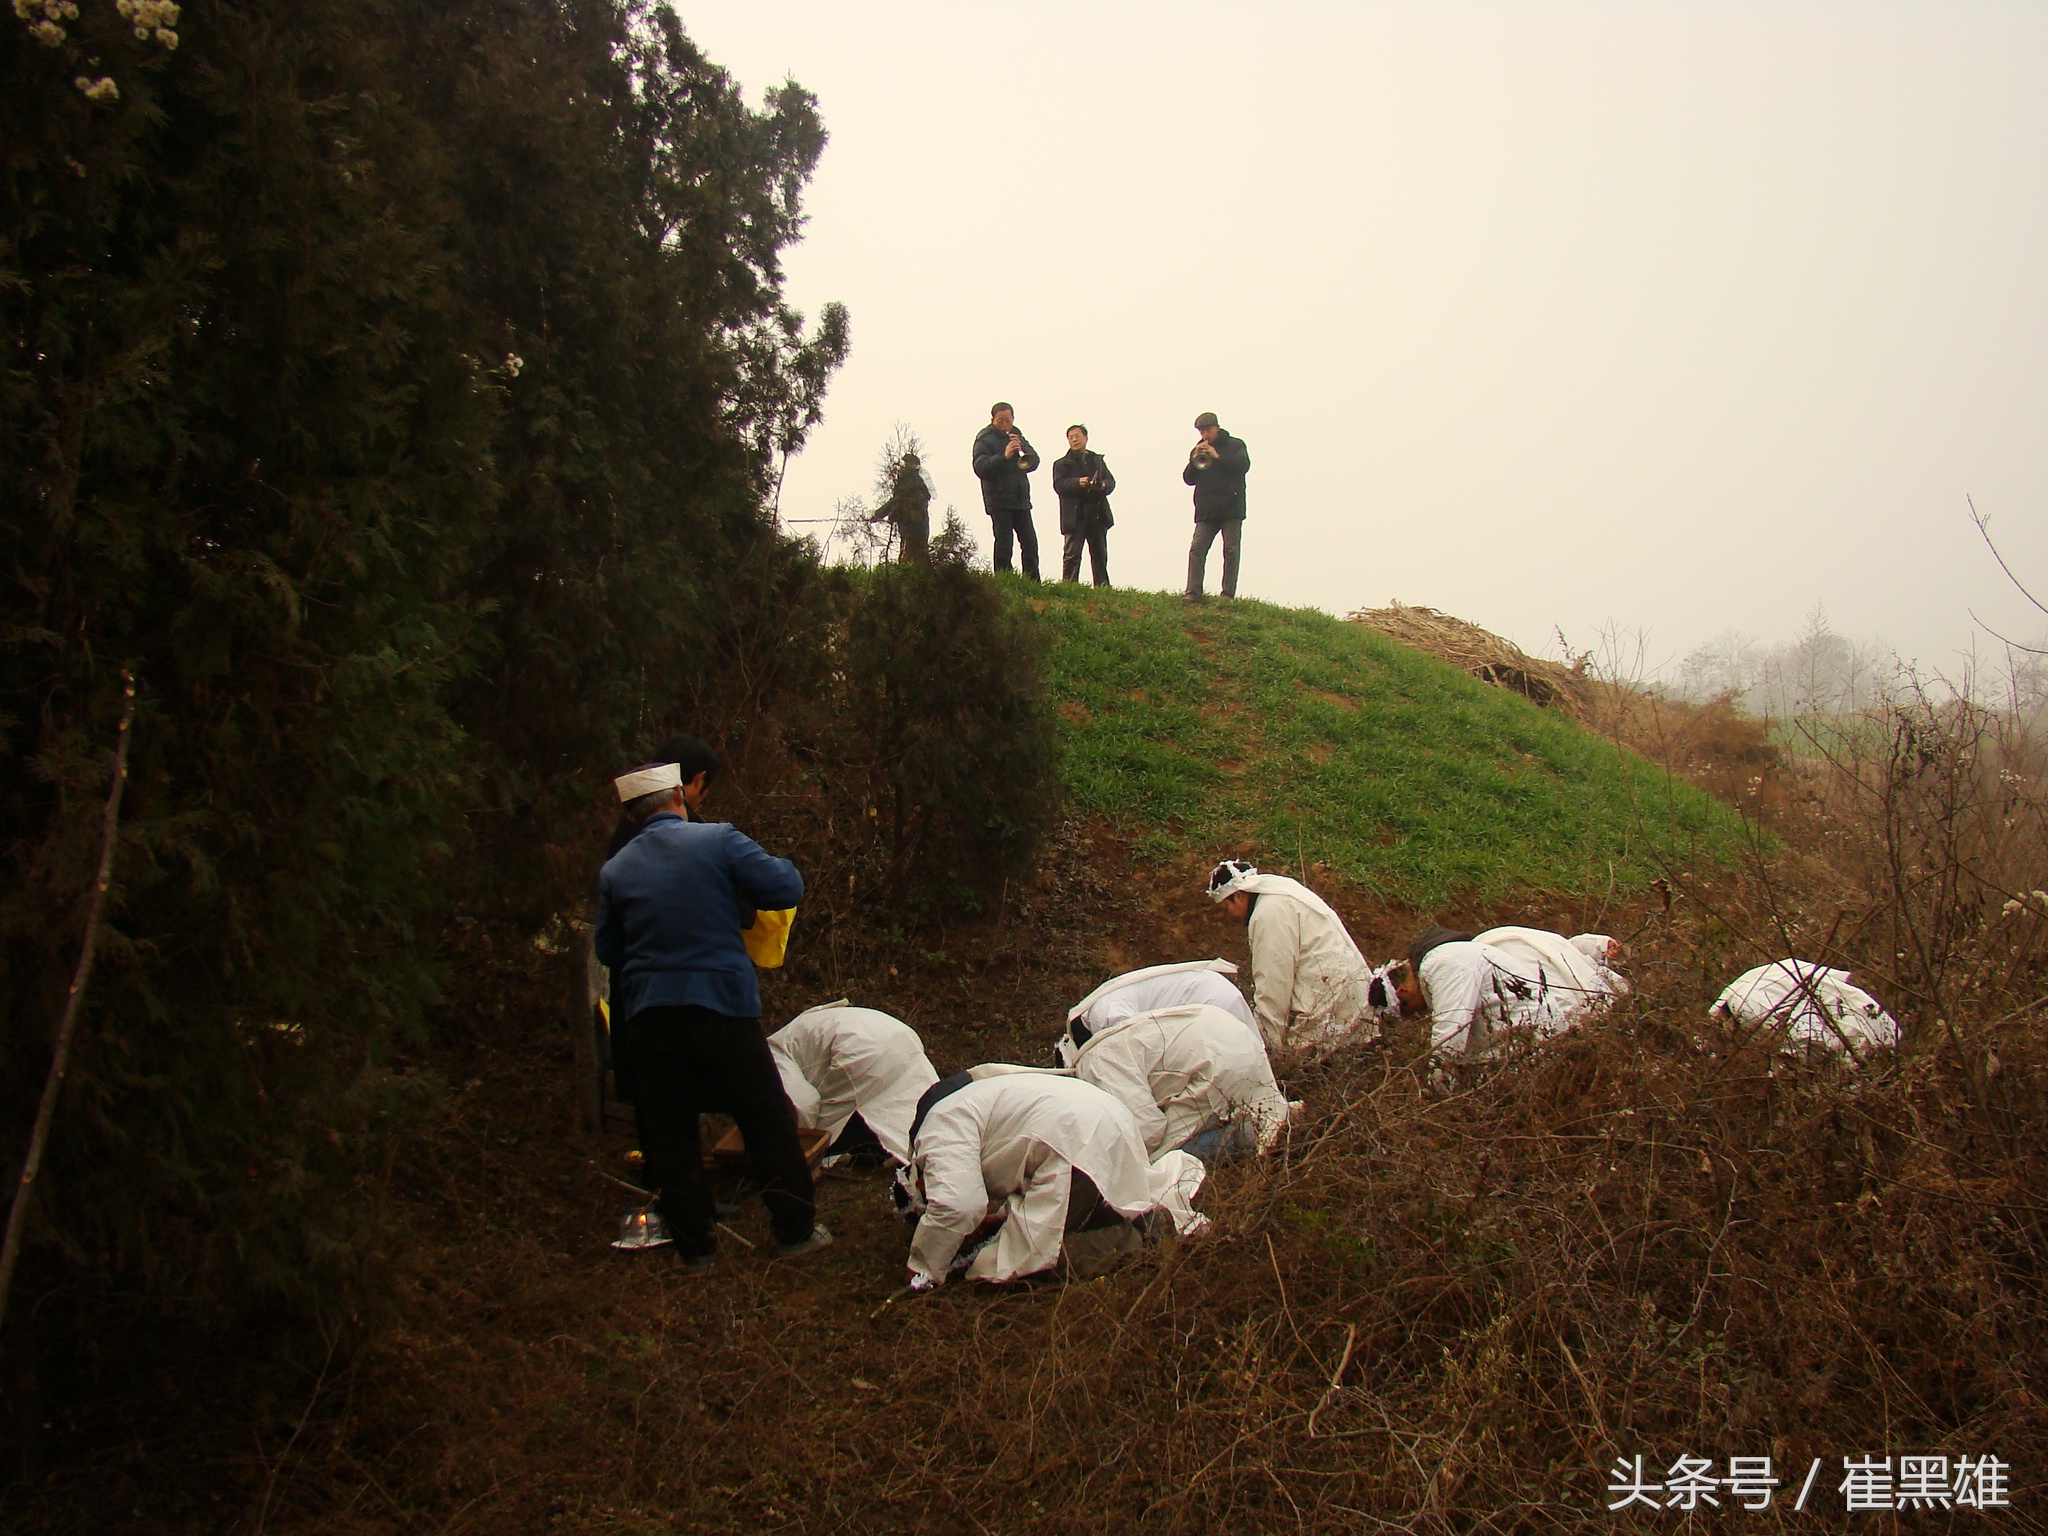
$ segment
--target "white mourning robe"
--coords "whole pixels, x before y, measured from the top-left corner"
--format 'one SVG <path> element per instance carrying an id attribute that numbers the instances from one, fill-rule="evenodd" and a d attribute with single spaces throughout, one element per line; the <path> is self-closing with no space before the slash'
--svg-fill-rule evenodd
<path id="1" fill-rule="evenodd" d="M 1749 970 L 1723 990 L 1711 1011 L 1746 1025 L 1783 1025 L 1786 1045 L 1815 1045 L 1837 1052 L 1859 1054 L 1875 1046 L 1896 1046 L 1900 1027 L 1871 995 L 1850 983 L 1851 973 L 1789 958 Z"/>
<path id="2" fill-rule="evenodd" d="M 1577 1013 L 1573 994 L 1550 989 L 1541 964 L 1475 940 L 1446 943 L 1431 949 L 1421 962 L 1418 978 L 1432 1017 L 1432 1050 L 1439 1054 L 1477 1056 L 1491 1049 L 1505 1031 L 1520 1031 L 1540 1040 L 1559 1033 Z"/>
<path id="3" fill-rule="evenodd" d="M 1606 1004 L 1623 989 L 1614 973 L 1596 959 L 1579 940 L 1595 936 L 1568 937 L 1551 931 L 1507 925 L 1477 934 L 1474 941 L 1540 966 L 1552 996 L 1564 1012 L 1576 1016 Z"/>
<path id="4" fill-rule="evenodd" d="M 1269 1051 L 1306 1049 L 1348 1038 L 1371 1040 L 1380 1031 L 1367 997 L 1373 974 L 1339 917 L 1323 899 L 1297 881 L 1281 876 L 1261 874 L 1244 879 L 1239 889 L 1256 895 L 1248 926 L 1255 995 L 1254 1014 Z"/>
<path id="5" fill-rule="evenodd" d="M 767 1040 L 800 1126 L 817 1129 L 836 1139 L 856 1112 L 860 1114 L 890 1156 L 904 1162 L 909 1156 L 909 1132 L 919 1096 L 938 1079 L 913 1028 L 898 1019 L 874 1009 L 847 1006 L 843 1002 L 807 1009 Z"/>
<path id="6" fill-rule="evenodd" d="M 981 1248 L 965 1272 L 965 1279 L 1001 1283 L 1044 1271 L 1058 1261 L 1073 1169 L 1083 1169 L 1110 1207 L 1128 1220 L 1162 1208 L 1185 1234 L 1207 1225 L 1189 1203 L 1202 1182 L 1202 1163 L 1184 1152 L 1169 1153 L 1151 1165 L 1130 1112 L 1111 1094 L 1059 1072 L 1002 1066 L 964 1087 L 933 1104 L 919 1128 L 911 1153 L 911 1174 L 920 1184 L 926 1205 L 911 1244 L 908 1267 L 917 1275 L 942 1283 L 958 1250 L 996 1206 L 1006 1218 L 994 1239 Z"/>
<path id="7" fill-rule="evenodd" d="M 1069 1024 L 1080 1019 L 1091 1032 L 1103 1030 L 1136 1014 L 1164 1008 L 1198 1004 L 1221 1008 L 1255 1033 L 1258 1027 L 1252 1011 L 1236 984 L 1227 978 L 1237 975 L 1237 967 L 1227 960 L 1216 959 L 1159 965 L 1128 972 L 1107 981 L 1069 1011 Z"/>
<path id="8" fill-rule="evenodd" d="M 1276 1084 L 1263 1044 L 1238 1021 L 1214 1006 L 1195 1004 L 1140 1013 L 1091 1035 L 1073 1062 L 1074 1077 L 1106 1090 L 1129 1108 L 1151 1158 L 1180 1146 L 1195 1133 L 1223 1123 L 1249 1123 L 1261 1151 L 1269 1147 L 1288 1117 L 1288 1105 Z"/>

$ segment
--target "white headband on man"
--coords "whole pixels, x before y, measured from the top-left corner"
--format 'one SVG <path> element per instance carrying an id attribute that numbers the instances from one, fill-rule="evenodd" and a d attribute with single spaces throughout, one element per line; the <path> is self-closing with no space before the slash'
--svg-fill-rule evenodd
<path id="1" fill-rule="evenodd" d="M 1258 868 L 1248 863 L 1233 859 L 1225 859 L 1218 864 L 1211 874 L 1206 890 L 1213 900 L 1220 903 L 1243 888 L 1247 882 L 1259 874 Z"/>
<path id="2" fill-rule="evenodd" d="M 640 768 L 618 777 L 614 781 L 621 803 L 627 803 L 647 795 L 681 787 L 682 780 L 679 763 L 667 763 Z"/>

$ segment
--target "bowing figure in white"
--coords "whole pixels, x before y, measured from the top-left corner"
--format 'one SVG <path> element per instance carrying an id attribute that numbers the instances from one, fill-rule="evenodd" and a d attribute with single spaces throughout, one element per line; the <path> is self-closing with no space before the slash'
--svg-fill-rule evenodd
<path id="1" fill-rule="evenodd" d="M 1166 1219 L 1184 1236 L 1208 1224 L 1190 1205 L 1205 1173 L 1199 1159 L 1177 1151 L 1151 1162 L 1130 1111 L 1112 1095 L 1062 1072 L 997 1064 L 954 1074 L 927 1091 L 913 1130 L 908 1166 L 899 1171 L 894 1194 L 900 1214 L 915 1225 L 908 1262 L 913 1289 L 930 1289 L 954 1276 L 996 1284 L 1054 1269 L 1067 1249 L 1070 1271 L 1083 1273 L 1140 1244 L 1139 1222 Z"/>
<path id="2" fill-rule="evenodd" d="M 1478 933 L 1473 941 L 1539 966 L 1552 993 L 1569 1012 L 1584 1013 L 1603 1006 L 1630 989 L 1615 967 L 1620 947 L 1607 935 L 1585 934 L 1568 937 L 1555 932 L 1530 927 L 1502 926 Z"/>
<path id="3" fill-rule="evenodd" d="M 1255 1018 L 1270 1053 L 1311 1050 L 1341 1042 L 1366 1041 L 1378 1038 L 1377 1014 L 1367 999 L 1374 975 L 1337 913 L 1315 892 L 1288 877 L 1263 874 L 1252 865 L 1225 859 L 1211 872 L 1207 893 L 1247 928 L 1253 974 Z"/>
<path id="4" fill-rule="evenodd" d="M 1221 1009 L 1200 1003 L 1141 1012 L 1090 1034 L 1072 1055 L 1074 1077 L 1105 1090 L 1129 1108 L 1150 1158 L 1180 1148 L 1207 1161 L 1269 1149 L 1290 1117 L 1290 1105 L 1277 1086 L 1264 1046 L 1256 1034 Z"/>
<path id="5" fill-rule="evenodd" d="M 1239 968 L 1221 958 L 1157 965 L 1127 972 L 1106 981 L 1068 1011 L 1068 1027 L 1055 1047 L 1055 1058 L 1060 1066 L 1070 1066 L 1072 1053 L 1092 1035 L 1135 1015 L 1169 1007 L 1202 1004 L 1218 1008 L 1238 1020 L 1255 1039 L 1261 1038 L 1254 1014 L 1232 978 Z"/>
<path id="6" fill-rule="evenodd" d="M 767 1040 L 800 1127 L 821 1130 L 832 1139 L 831 1151 L 856 1155 L 877 1150 L 895 1163 L 908 1160 L 910 1130 L 919 1097 L 938 1079 L 915 1032 L 908 1024 L 876 1009 L 849 1006 L 844 999 L 803 1011 Z"/>
<path id="7" fill-rule="evenodd" d="M 1404 1016 L 1430 1015 L 1432 1053 L 1438 1056 L 1475 1058 L 1497 1050 L 1511 1035 L 1541 1041 L 1559 1033 L 1583 1013 L 1587 995 L 1566 984 L 1553 988 L 1543 964 L 1525 949 L 1500 948 L 1450 930 L 1432 929 L 1417 939 L 1408 958 L 1388 970 Z"/>
<path id="8" fill-rule="evenodd" d="M 1901 1034 L 1898 1024 L 1870 994 L 1851 984 L 1850 972 L 1789 958 L 1753 968 L 1724 988 L 1710 1011 L 1718 1017 L 1747 1025 L 1782 1029 L 1784 1047 L 1813 1047 L 1857 1057 L 1878 1046 L 1897 1046 Z"/>

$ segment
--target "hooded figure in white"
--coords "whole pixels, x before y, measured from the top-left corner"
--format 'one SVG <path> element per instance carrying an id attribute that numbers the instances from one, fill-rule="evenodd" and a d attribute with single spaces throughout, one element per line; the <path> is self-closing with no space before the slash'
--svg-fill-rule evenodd
<path id="1" fill-rule="evenodd" d="M 1432 1016 L 1431 1048 L 1435 1054 L 1477 1057 L 1491 1050 L 1505 1033 L 1520 1032 L 1540 1041 L 1559 1033 L 1583 1011 L 1582 994 L 1561 987 L 1553 989 L 1541 962 L 1473 939 L 1438 943 L 1426 952 L 1407 986 L 1419 986 L 1419 1002 Z"/>
<path id="2" fill-rule="evenodd" d="M 1322 898 L 1294 879 L 1261 873 L 1248 864 L 1226 859 L 1213 870 L 1207 889 L 1212 898 L 1246 920 L 1253 972 L 1255 1018 L 1269 1051 L 1303 1050 L 1346 1040 L 1371 1040 L 1378 1036 L 1377 1012 L 1367 1000 L 1373 974 L 1339 917 Z"/>
<path id="3" fill-rule="evenodd" d="M 1258 1037 L 1221 1009 L 1201 1003 L 1139 1013 L 1090 1035 L 1071 1063 L 1074 1076 L 1115 1096 L 1130 1110 L 1150 1157 L 1182 1146 L 1199 1133 L 1226 1131 L 1225 1137 L 1210 1137 L 1219 1148 L 1239 1143 L 1263 1152 L 1270 1147 L 1289 1117 L 1289 1105 L 1277 1086 L 1264 1048 Z"/>
<path id="4" fill-rule="evenodd" d="M 1105 982 L 1069 1010 L 1067 1034 L 1055 1045 L 1055 1056 L 1061 1066 L 1071 1066 L 1073 1052 L 1093 1034 L 1133 1016 L 1162 1008 L 1199 1004 L 1220 1008 L 1238 1020 L 1254 1039 L 1261 1039 L 1253 1012 L 1235 983 L 1229 980 L 1239 969 L 1231 962 L 1219 959 L 1164 964 L 1127 972 Z"/>
<path id="5" fill-rule="evenodd" d="M 899 1176 L 899 1190 L 918 1219 L 908 1260 L 915 1287 L 943 1284 L 961 1247 L 994 1214 L 1002 1224 L 967 1266 L 963 1278 L 1000 1284 L 1051 1269 L 1061 1256 L 1073 1170 L 1085 1172 L 1107 1208 L 1126 1221 L 1164 1210 L 1184 1236 L 1208 1225 L 1190 1204 L 1205 1175 L 1199 1159 L 1174 1151 L 1151 1164 L 1131 1113 L 1113 1095 L 1061 1072 L 996 1064 L 972 1069 L 967 1084 L 930 1104 L 912 1139 L 909 1166 Z"/>
<path id="6" fill-rule="evenodd" d="M 1611 991 L 1616 995 L 1627 995 L 1632 989 L 1630 982 L 1619 969 L 1622 946 L 1618 941 L 1605 934 L 1587 933 L 1573 936 L 1569 942 L 1600 969 Z"/>
<path id="7" fill-rule="evenodd" d="M 1613 941 L 1603 935 L 1580 935 L 1569 938 L 1555 932 L 1525 927 L 1505 926 L 1478 933 L 1473 940 L 1540 967 L 1554 997 L 1569 1012 L 1581 1013 L 1607 1004 L 1613 997 L 1627 990 L 1627 985 L 1609 966 L 1607 957 L 1613 954 Z"/>
<path id="8" fill-rule="evenodd" d="M 1782 1025 L 1786 1046 L 1810 1045 L 1858 1056 L 1876 1046 L 1897 1046 L 1900 1028 L 1873 997 L 1850 983 L 1850 973 L 1795 959 L 1784 959 L 1747 971 L 1724 989 L 1710 1011 L 1717 1015 L 1751 1026 Z"/>
<path id="9" fill-rule="evenodd" d="M 908 1161 L 910 1126 L 920 1095 L 938 1079 L 914 1030 L 904 1022 L 874 1009 L 847 1006 L 843 1000 L 804 1011 L 767 1039 L 799 1126 L 820 1130 L 835 1141 L 857 1113 L 866 1123 L 888 1155 L 899 1162 Z"/>

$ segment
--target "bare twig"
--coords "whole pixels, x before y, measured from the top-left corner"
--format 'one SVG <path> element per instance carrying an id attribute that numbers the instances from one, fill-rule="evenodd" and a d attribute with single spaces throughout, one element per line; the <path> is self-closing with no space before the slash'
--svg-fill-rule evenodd
<path id="1" fill-rule="evenodd" d="M 278 1477 L 296 1446 L 325 1387 L 336 1349 L 336 1340 L 330 1338 L 326 1357 L 305 1407 L 276 1463 L 268 1468 L 264 1491 L 254 1526 L 255 1536 L 261 1536 L 267 1525 L 267 1516 L 274 1495 Z"/>
<path id="2" fill-rule="evenodd" d="M 133 675 L 124 669 L 122 705 L 108 797 L 103 815 L 101 852 L 88 906 L 79 959 L 66 998 L 39 1107 L 0 1249 L 0 1319 L 4 1319 L 11 1282 L 20 1254 L 26 1222 L 42 1158 L 47 1145 L 86 986 L 89 979 L 114 860 L 123 787 L 125 782 L 136 691 Z"/>
<path id="3" fill-rule="evenodd" d="M 2039 611 L 2048 614 L 2048 607 L 2023 584 L 2010 567 L 1989 534 L 1988 521 L 1974 506 L 1974 500 L 1966 495 L 1966 502 L 1969 506 L 1971 519 L 2002 570 L 2018 591 Z"/>

